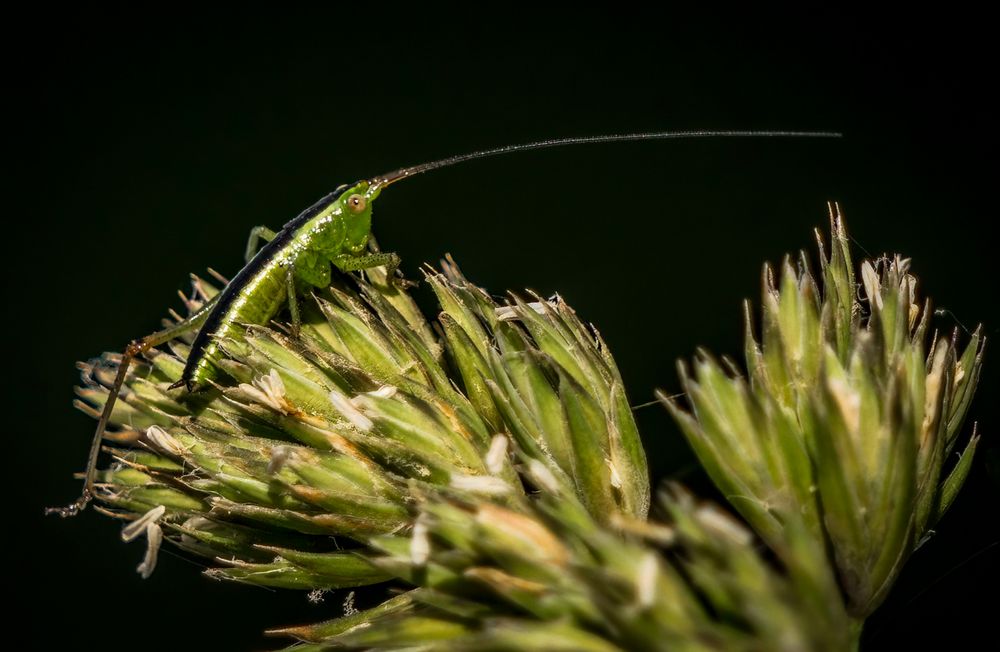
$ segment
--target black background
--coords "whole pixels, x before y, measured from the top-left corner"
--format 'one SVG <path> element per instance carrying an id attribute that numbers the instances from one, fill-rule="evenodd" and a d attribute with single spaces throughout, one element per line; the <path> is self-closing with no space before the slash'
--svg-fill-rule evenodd
<path id="1" fill-rule="evenodd" d="M 200 576 L 198 562 L 167 554 L 150 581 L 134 574 L 143 546 L 121 544 L 116 524 L 91 512 L 71 521 L 41 517 L 41 508 L 73 499 L 94 423 L 71 408 L 74 363 L 152 330 L 191 270 L 237 271 L 248 230 L 259 223 L 277 227 L 337 184 L 409 164 L 484 147 L 569 135 L 692 128 L 831 129 L 845 132 L 843 141 L 674 141 L 553 150 L 482 161 L 427 175 L 390 189 L 375 206 L 376 233 L 383 247 L 400 253 L 411 278 L 419 264 L 452 252 L 470 278 L 495 292 L 528 286 L 546 294 L 557 290 L 605 334 L 636 404 L 649 400 L 654 387 L 677 391 L 675 362 L 702 345 L 721 353 L 740 353 L 740 300 L 758 295 L 760 264 L 813 244 L 812 228 L 826 226 L 826 201 L 840 201 L 852 236 L 872 255 L 895 250 L 912 257 L 924 292 L 970 327 L 981 320 L 995 337 L 998 324 L 994 244 L 996 153 L 993 47 L 981 16 L 876 16 L 823 11 L 689 20 L 621 12 L 500 13 L 436 16 L 363 6 L 317 14 L 142 15 L 125 11 L 37 17 L 18 26 L 27 43 L 7 56 L 9 103 L 28 110 L 8 124 L 12 167 L 6 230 L 7 366 L 8 464 L 6 538 L 17 544 L 7 594 L 31 616 L 19 626 L 40 647 L 65 642 L 81 649 L 237 649 L 274 647 L 258 633 L 265 627 L 336 616 L 343 593 L 313 607 L 301 594 L 214 583 Z M 933 539 L 913 557 L 885 606 L 869 621 L 865 649 L 994 635 L 998 576 L 997 369 L 991 350 L 973 414 L 985 436 L 968 485 Z M 708 491 L 668 415 L 654 406 L 638 412 L 655 478 L 676 477 Z M 950 331 L 956 320 L 942 316 L 937 326 Z"/>

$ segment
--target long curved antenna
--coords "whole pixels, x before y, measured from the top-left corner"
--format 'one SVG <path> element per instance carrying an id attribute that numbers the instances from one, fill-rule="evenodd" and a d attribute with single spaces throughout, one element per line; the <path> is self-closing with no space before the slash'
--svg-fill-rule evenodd
<path id="1" fill-rule="evenodd" d="M 369 180 L 374 190 L 378 190 L 398 181 L 425 172 L 472 160 L 526 151 L 573 145 L 652 140 L 710 138 L 763 138 L 768 137 L 791 138 L 839 138 L 843 135 L 837 132 L 813 131 L 695 130 L 689 131 L 647 132 L 561 138 L 514 145 L 503 146 L 449 157 L 413 166 L 401 168 L 375 177 Z"/>

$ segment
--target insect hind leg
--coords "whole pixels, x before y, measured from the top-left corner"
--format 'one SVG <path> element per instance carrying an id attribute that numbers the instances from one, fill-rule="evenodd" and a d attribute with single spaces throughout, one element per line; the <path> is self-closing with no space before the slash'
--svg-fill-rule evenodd
<path id="1" fill-rule="evenodd" d="M 72 517 L 83 511 L 93 498 L 96 475 L 96 466 L 105 432 L 115 405 L 128 374 L 129 369 L 133 360 L 149 350 L 201 326 L 215 302 L 214 298 L 193 314 L 188 319 L 139 339 L 131 341 L 123 353 L 116 375 L 101 413 L 89 451 L 83 490 L 80 497 L 68 506 L 55 508 L 46 508 L 45 513 L 58 515 L 62 517 Z"/>

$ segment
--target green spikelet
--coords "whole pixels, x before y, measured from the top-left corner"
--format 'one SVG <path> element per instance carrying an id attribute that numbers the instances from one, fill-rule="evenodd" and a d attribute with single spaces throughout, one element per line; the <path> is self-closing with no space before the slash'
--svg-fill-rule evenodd
<path id="1" fill-rule="evenodd" d="M 815 276 L 805 256 L 784 262 L 778 275 L 766 266 L 759 326 L 747 308 L 745 372 L 702 351 L 680 371 L 686 399 L 663 398 L 707 472 L 745 522 L 671 484 L 651 498 L 646 458 L 620 374 L 604 341 L 561 298 L 512 293 L 503 303 L 467 280 L 450 259 L 423 274 L 439 309 L 429 321 L 408 292 L 387 283 L 384 268 L 346 277 L 304 301 L 301 336 L 293 339 L 281 324 L 248 327 L 239 341 L 222 340 L 224 381 L 201 393 L 168 388 L 181 373 L 192 339 L 179 339 L 134 365 L 113 414 L 105 448 L 113 462 L 100 473 L 99 510 L 124 521 L 123 538 L 148 540 L 139 573 L 152 574 L 161 542 L 213 561 L 210 578 L 310 592 L 392 582 L 408 587 L 371 610 L 334 615 L 318 624 L 273 629 L 270 633 L 295 640 L 291 649 L 548 650 L 843 650 L 855 647 L 863 620 L 882 602 L 906 560 L 954 500 L 970 467 L 978 437 L 960 437 L 980 371 L 984 339 L 978 329 L 966 344 L 928 334 L 929 305 L 919 303 L 907 258 L 863 262 L 856 278 L 842 221 L 834 214 L 829 253 L 820 239 L 820 268 Z M 106 400 L 119 358 L 107 355 L 83 365 L 77 405 L 95 417 Z M 196 278 L 192 311 L 218 291 Z"/>

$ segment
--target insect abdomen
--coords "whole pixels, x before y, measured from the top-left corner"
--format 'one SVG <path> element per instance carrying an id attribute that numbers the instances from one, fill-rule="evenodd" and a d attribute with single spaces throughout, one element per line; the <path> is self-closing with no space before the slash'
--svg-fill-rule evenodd
<path id="1" fill-rule="evenodd" d="M 224 291 L 217 305 L 196 338 L 185 368 L 183 378 L 189 389 L 198 389 L 218 377 L 219 373 L 215 363 L 224 357 L 220 345 L 227 339 L 242 340 L 246 324 L 266 324 L 280 312 L 286 302 L 287 282 L 285 269 L 275 261 L 268 261 L 257 270 L 243 269 L 252 272 L 247 279 L 235 278 Z"/>

